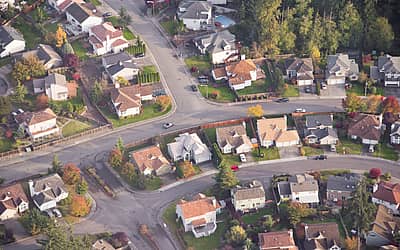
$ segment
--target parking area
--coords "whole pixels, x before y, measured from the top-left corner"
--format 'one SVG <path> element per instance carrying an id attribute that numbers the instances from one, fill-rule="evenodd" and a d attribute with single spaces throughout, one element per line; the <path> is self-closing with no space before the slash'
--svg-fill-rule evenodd
<path id="1" fill-rule="evenodd" d="M 320 96 L 341 97 L 345 97 L 346 95 L 344 84 L 338 84 L 336 85 L 326 85 L 326 89 L 322 89 L 322 87 L 320 91 Z"/>
<path id="2" fill-rule="evenodd" d="M 13 233 L 16 240 L 17 241 L 30 236 L 26 231 L 19 221 L 15 219 L 10 219 L 12 220 L 8 220 L 4 221 L 4 223 L 7 229 L 11 229 Z"/>
<path id="3" fill-rule="evenodd" d="M 291 146 L 287 147 L 280 147 L 279 150 L 279 154 L 281 159 L 288 158 L 298 157 L 299 155 L 299 147 L 297 146 Z"/>
<path id="4" fill-rule="evenodd" d="M 314 96 L 316 92 L 316 89 L 315 84 L 311 84 L 313 85 L 299 86 L 298 90 L 299 88 L 299 93 L 300 97 L 307 97 Z"/>

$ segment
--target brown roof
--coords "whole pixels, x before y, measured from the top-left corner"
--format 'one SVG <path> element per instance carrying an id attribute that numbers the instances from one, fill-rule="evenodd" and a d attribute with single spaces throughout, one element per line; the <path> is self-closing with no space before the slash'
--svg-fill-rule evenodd
<path id="1" fill-rule="evenodd" d="M 215 211 L 220 207 L 219 203 L 215 200 L 215 197 L 207 197 L 203 194 L 198 194 L 192 201 L 188 201 L 182 200 L 176 205 L 181 207 L 182 213 L 183 218 L 187 219 L 190 218 L 204 215 L 207 213 Z"/>
<path id="2" fill-rule="evenodd" d="M 377 119 L 375 115 L 365 114 L 358 113 L 353 119 L 351 119 L 348 129 L 348 135 L 353 136 L 351 135 L 356 136 L 362 138 L 362 139 L 379 140 L 381 135 L 381 131 L 376 127 L 380 127 L 380 123 L 378 119 Z"/>
<path id="3" fill-rule="evenodd" d="M 296 250 L 298 249 L 294 242 L 292 230 L 287 230 L 289 231 L 270 232 L 266 233 L 260 233 L 258 234 L 259 242 L 260 249 L 279 249 L 283 248 L 287 249 Z"/>
<path id="4" fill-rule="evenodd" d="M 305 239 L 305 249 L 316 249 L 316 246 L 320 246 L 323 249 L 328 249 L 335 244 L 340 246 L 340 235 L 339 231 L 338 226 L 334 221 L 329 223 L 307 224 L 304 225 Z"/>
<path id="5" fill-rule="evenodd" d="M 152 147 L 149 147 L 132 152 L 132 158 L 136 163 L 138 167 L 141 172 L 148 168 L 154 170 L 154 171 L 164 166 L 169 166 L 169 162 L 168 161 L 163 155 L 159 147 L 155 146 L 150 146 Z"/>
<path id="6" fill-rule="evenodd" d="M 136 86 L 128 86 L 130 87 L 119 88 L 115 88 L 111 90 L 111 98 L 114 104 L 115 103 L 119 103 L 118 108 L 121 111 L 125 111 L 131 108 L 141 107 L 141 102 L 139 88 Z"/>
<path id="7" fill-rule="evenodd" d="M 287 131 L 287 122 L 284 116 L 279 118 L 261 119 L 257 120 L 257 128 L 260 139 L 263 140 L 281 142 L 286 142 L 295 140 L 299 140 L 299 138 L 298 134 L 296 130 Z"/>
<path id="8" fill-rule="evenodd" d="M 114 27 L 110 22 L 107 22 L 94 26 L 91 28 L 91 32 L 101 41 L 106 41 L 108 35 L 110 40 L 118 37 L 122 37 L 120 38 L 123 39 L 122 35 L 122 31 L 118 29 L 114 28 Z"/>
<path id="9" fill-rule="evenodd" d="M 228 74 L 227 73 L 224 67 L 219 67 L 221 68 L 217 68 L 213 69 L 214 74 L 215 78 L 219 78 L 224 77 Z"/>
<path id="10" fill-rule="evenodd" d="M 117 46 L 124 45 L 122 44 L 127 44 L 128 42 L 126 40 L 122 39 L 118 39 L 112 43 L 112 46 L 116 47 Z"/>
<path id="11" fill-rule="evenodd" d="M 219 146 L 220 144 L 223 148 L 228 143 L 233 147 L 237 147 L 242 145 L 245 144 L 252 146 L 251 142 L 246 133 L 246 130 L 244 126 L 240 124 L 241 125 L 236 125 L 225 127 L 220 127 L 216 128 L 216 133 Z"/>
<path id="12" fill-rule="evenodd" d="M 15 118 L 18 123 L 22 123 L 25 122 L 29 125 L 37 124 L 39 123 L 53 119 L 57 117 L 54 113 L 50 108 L 46 108 L 46 109 L 40 111 L 34 112 L 25 112 L 17 115 Z"/>
<path id="13" fill-rule="evenodd" d="M 207 223 L 205 219 L 206 218 L 199 218 L 201 219 L 194 220 L 191 222 L 194 227 L 198 227 L 206 224 Z"/>
<path id="14" fill-rule="evenodd" d="M 393 204 L 399 204 L 400 202 L 400 183 L 393 183 L 382 181 L 378 184 L 378 189 L 371 196 L 377 199 L 389 202 Z"/>
<path id="15" fill-rule="evenodd" d="M 231 75 L 229 78 L 229 82 L 234 85 L 235 84 L 240 84 L 247 80 L 251 80 L 251 76 L 249 72 L 254 71 L 258 68 L 256 66 L 251 59 L 246 59 L 248 60 L 242 60 L 233 64 L 226 66 L 226 70 Z"/>
<path id="16" fill-rule="evenodd" d="M 28 199 L 23 189 L 21 184 L 17 183 L 12 185 L 0 188 L 0 205 L 1 203 L 0 209 L 0 213 L 2 213 L 7 209 L 16 209 L 19 204 L 23 201 L 28 203 Z"/>
<path id="17" fill-rule="evenodd" d="M 371 231 L 372 231 L 388 239 L 388 240 L 392 240 L 392 231 L 398 231 L 400 228 L 400 218 L 395 216 L 393 216 L 392 212 L 387 208 L 382 205 L 379 205 L 376 214 L 375 219 L 372 225 Z"/>

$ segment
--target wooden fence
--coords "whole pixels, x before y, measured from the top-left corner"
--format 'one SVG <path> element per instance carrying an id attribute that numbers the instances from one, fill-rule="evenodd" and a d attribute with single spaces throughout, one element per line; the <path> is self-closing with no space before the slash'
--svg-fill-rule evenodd
<path id="1" fill-rule="evenodd" d="M 251 118 L 238 118 L 240 119 L 231 120 L 221 121 L 204 124 L 200 126 L 202 129 L 213 128 L 225 126 L 234 125 L 240 124 L 245 121 L 245 122 L 249 120 Z"/>

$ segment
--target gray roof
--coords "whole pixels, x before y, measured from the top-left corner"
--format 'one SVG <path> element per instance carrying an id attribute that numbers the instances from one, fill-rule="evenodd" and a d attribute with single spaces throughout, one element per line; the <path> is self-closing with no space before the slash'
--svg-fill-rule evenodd
<path id="1" fill-rule="evenodd" d="M 327 183 L 327 190 L 342 191 L 347 191 L 352 192 L 356 189 L 357 185 L 360 180 L 360 176 L 352 174 L 348 174 L 350 175 L 340 176 L 329 176 Z"/>
<path id="2" fill-rule="evenodd" d="M 327 69 L 328 73 L 332 74 L 340 70 L 349 71 L 355 74 L 359 73 L 358 63 L 357 65 L 353 60 L 349 59 L 349 57 L 347 54 L 343 54 L 339 53 L 341 54 L 332 55 L 328 55 L 327 62 Z"/>
<path id="3" fill-rule="evenodd" d="M 248 184 L 247 186 L 239 187 L 234 188 L 232 191 L 233 198 L 236 200 L 243 200 L 261 198 L 265 198 L 265 193 L 264 189 L 262 185 L 259 181 L 252 181 L 254 182 Z"/>
<path id="4" fill-rule="evenodd" d="M 45 87 L 47 87 L 54 84 L 56 85 L 65 86 L 67 85 L 66 78 L 65 76 L 57 73 L 52 73 L 45 77 Z"/>
<path id="5" fill-rule="evenodd" d="M 312 59 L 310 58 L 290 58 L 286 60 L 285 61 L 285 66 L 286 70 L 293 70 L 300 73 L 304 73 L 308 72 L 313 71 L 313 66 Z"/>
<path id="6" fill-rule="evenodd" d="M 277 183 L 280 196 L 281 195 L 290 195 L 291 193 L 290 186 L 289 182 L 285 181 L 281 182 L 279 182 Z"/>
<path id="7" fill-rule="evenodd" d="M 226 127 L 220 127 L 216 128 L 216 132 L 218 144 L 222 147 L 227 146 L 225 145 L 229 144 L 234 148 L 240 146 L 244 144 L 251 144 L 250 140 L 247 136 L 245 127 L 241 124 L 237 125 L 234 125 Z"/>
<path id="8" fill-rule="evenodd" d="M 2 25 L 1 27 L 0 25 L 0 43 L 6 45 L 13 41 L 14 40 L 19 40 L 24 41 L 24 39 L 21 33 L 20 33 L 15 29 L 13 27 L 9 26 Z"/>
<path id="9" fill-rule="evenodd" d="M 186 10 L 184 13 L 180 14 L 179 18 L 194 19 L 207 19 L 208 17 L 208 15 L 204 14 L 201 13 L 204 12 L 208 12 L 211 8 L 212 10 L 212 5 L 209 3 L 205 1 L 191 1 L 189 2 L 184 2 Z"/>
<path id="10" fill-rule="evenodd" d="M 235 40 L 236 40 L 235 35 L 234 35 L 227 30 L 222 30 L 224 31 L 214 33 L 209 35 L 202 36 L 195 39 L 196 44 L 202 49 L 204 48 L 211 54 L 219 52 L 224 51 L 224 47 L 229 44 L 231 48 L 235 48 L 236 47 Z"/>
<path id="11" fill-rule="evenodd" d="M 400 135 L 400 121 L 397 121 L 391 125 L 391 132 L 390 136 L 396 135 Z"/>
<path id="12" fill-rule="evenodd" d="M 324 138 L 328 136 L 335 137 L 333 138 L 338 138 L 338 137 L 337 133 L 335 129 L 331 128 L 327 127 L 329 128 L 319 129 L 307 130 L 307 136 L 305 137 L 314 136 L 320 139 Z"/>
<path id="13" fill-rule="evenodd" d="M 138 69 L 138 67 L 135 63 L 127 62 L 120 62 L 107 68 L 107 72 L 108 71 L 110 75 L 115 75 L 119 72 L 126 68 L 134 69 Z"/>
<path id="14" fill-rule="evenodd" d="M 318 191 L 318 183 L 314 178 L 314 177 L 308 174 L 296 174 L 298 175 L 291 176 L 289 179 L 291 192 L 301 192 L 314 191 Z"/>
<path id="15" fill-rule="evenodd" d="M 33 187 L 35 192 L 41 192 L 45 191 L 50 188 L 53 189 L 53 193 L 54 193 L 58 194 L 60 190 L 65 190 L 64 183 L 61 178 L 58 174 L 54 174 L 47 176 L 37 179 L 33 182 Z"/>
<path id="16" fill-rule="evenodd" d="M 378 59 L 378 70 L 382 72 L 389 73 L 400 73 L 400 57 L 395 57 L 388 55 L 384 55 L 386 56 L 380 56 Z"/>
<path id="17" fill-rule="evenodd" d="M 131 56 L 128 53 L 124 52 L 121 52 L 117 53 L 104 56 L 103 59 L 104 63 L 106 66 L 106 67 L 117 64 L 120 62 L 127 62 L 132 60 Z"/>
<path id="18" fill-rule="evenodd" d="M 72 3 L 66 10 L 66 12 L 70 14 L 72 16 L 79 22 L 81 23 L 85 20 L 90 16 L 89 12 L 83 8 L 83 7 L 76 3 Z"/>
<path id="19" fill-rule="evenodd" d="M 370 78 L 373 80 L 379 80 L 380 78 L 379 71 L 377 66 L 371 66 L 370 69 Z"/>
<path id="20" fill-rule="evenodd" d="M 309 128 L 314 128 L 322 125 L 328 127 L 328 126 L 331 127 L 333 126 L 333 119 L 332 115 L 328 115 L 307 115 L 306 118 L 306 127 Z"/>

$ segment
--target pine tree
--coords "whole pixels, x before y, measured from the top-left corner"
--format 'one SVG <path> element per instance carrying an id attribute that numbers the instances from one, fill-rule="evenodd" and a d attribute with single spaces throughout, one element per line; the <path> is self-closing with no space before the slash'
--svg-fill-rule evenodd
<path id="1" fill-rule="evenodd" d="M 224 164 L 223 164 L 219 166 L 219 171 L 217 174 L 215 178 L 217 185 L 221 192 L 222 197 L 225 193 L 225 192 L 239 184 L 239 180 L 237 178 L 235 174 L 230 167 Z"/>
<path id="2" fill-rule="evenodd" d="M 124 143 L 121 137 L 119 137 L 116 143 L 115 148 L 119 150 L 122 154 L 123 153 L 125 149 L 124 147 Z"/>
<path id="3" fill-rule="evenodd" d="M 53 157 L 52 163 L 52 167 L 51 171 L 52 173 L 56 173 L 61 174 L 62 172 L 62 168 L 63 164 L 62 163 L 59 159 L 59 158 L 57 154 L 54 154 Z"/>

